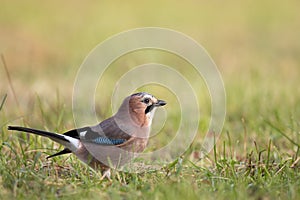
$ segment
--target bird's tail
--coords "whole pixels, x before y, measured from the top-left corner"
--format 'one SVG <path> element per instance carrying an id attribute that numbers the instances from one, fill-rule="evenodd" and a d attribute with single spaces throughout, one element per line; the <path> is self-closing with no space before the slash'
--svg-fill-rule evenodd
<path id="1" fill-rule="evenodd" d="M 30 128 L 15 126 L 8 126 L 8 130 L 12 130 L 25 132 L 34 134 L 50 138 L 50 139 L 63 145 L 73 151 L 74 151 L 78 148 L 79 142 L 79 140 L 65 135 L 51 132 L 40 130 Z"/>
<path id="2" fill-rule="evenodd" d="M 40 130 L 30 128 L 15 126 L 8 126 L 8 130 L 13 130 L 20 131 L 24 132 L 31 133 L 42 136 L 47 137 L 59 143 L 62 143 L 59 141 L 69 142 L 63 135 L 51 132 Z"/>

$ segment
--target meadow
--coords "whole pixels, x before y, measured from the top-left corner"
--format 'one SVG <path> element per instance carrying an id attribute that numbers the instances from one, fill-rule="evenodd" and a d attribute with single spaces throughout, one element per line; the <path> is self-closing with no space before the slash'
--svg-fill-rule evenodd
<path id="1" fill-rule="evenodd" d="M 190 1 L 183 2 L 159 1 L 144 2 L 138 1 L 127 2 L 63 1 L 40 2 L 35 0 L 23 1 L 2 0 L 0 10 L 0 139 L 0 199 L 176 199 L 298 199 L 300 195 L 300 80 L 300 45 L 299 41 L 300 27 L 299 1 L 293 0 L 285 2 L 275 0 L 255 1 Z M 160 170 L 149 170 L 142 173 L 112 172 L 112 180 L 100 180 L 101 174 L 92 170 L 73 156 L 62 156 L 47 160 L 46 157 L 62 147 L 46 138 L 8 131 L 7 125 L 20 125 L 58 132 L 63 132 L 75 128 L 72 104 L 72 98 L 74 83 L 80 66 L 91 50 L 102 41 L 120 32 L 141 27 L 159 27 L 171 29 L 184 33 L 202 45 L 214 61 L 223 79 L 226 93 L 226 117 L 222 132 L 212 150 L 204 158 L 199 159 L 202 142 L 207 130 L 211 108 L 209 94 L 204 82 L 196 76 L 190 65 L 176 56 L 163 52 L 148 50 L 137 52 L 120 58 L 114 62 L 99 83 L 95 93 L 97 117 L 100 121 L 112 115 L 114 111 L 110 104 L 116 82 L 129 70 L 141 64 L 151 62 L 162 63 L 173 67 L 189 80 L 197 95 L 202 118 L 199 123 L 197 135 L 186 151 L 171 162 L 163 165 Z M 181 115 L 177 106 L 180 101 L 175 94 L 163 87 L 154 84 L 141 86 L 138 90 L 145 90 L 169 102 L 164 111 L 157 111 L 153 129 L 158 131 L 160 115 L 166 116 L 165 125 L 157 137 L 150 141 L 147 152 L 166 145 L 177 130 Z"/>

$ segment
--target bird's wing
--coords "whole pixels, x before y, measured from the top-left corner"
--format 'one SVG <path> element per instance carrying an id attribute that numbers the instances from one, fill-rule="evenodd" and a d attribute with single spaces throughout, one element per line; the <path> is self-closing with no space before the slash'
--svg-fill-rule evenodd
<path id="1" fill-rule="evenodd" d="M 81 142 L 86 143 L 86 142 L 101 145 L 117 145 L 121 144 L 125 142 L 131 138 L 132 137 L 120 129 L 113 118 L 108 118 L 99 124 L 95 126 L 82 128 L 77 130 L 77 134 L 81 141 Z M 75 134 L 71 132 L 67 134 Z"/>
<path id="2" fill-rule="evenodd" d="M 121 166 L 128 162 L 135 157 L 135 153 L 143 151 L 147 142 L 148 138 L 142 139 L 144 138 L 139 139 L 133 134 L 139 130 L 144 130 L 129 126 L 124 126 L 127 124 L 117 124 L 116 120 L 112 117 L 104 121 L 97 125 L 84 130 L 79 134 L 80 140 L 81 142 L 87 150 L 95 159 L 108 166 Z"/>

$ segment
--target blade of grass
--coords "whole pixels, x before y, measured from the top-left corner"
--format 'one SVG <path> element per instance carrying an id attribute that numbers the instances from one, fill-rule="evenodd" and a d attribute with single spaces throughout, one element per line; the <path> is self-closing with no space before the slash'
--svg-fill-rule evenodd
<path id="1" fill-rule="evenodd" d="M 233 154 L 231 141 L 231 137 L 230 136 L 229 131 L 226 131 L 227 136 L 228 140 L 228 144 L 230 153 L 230 158 L 232 159 L 233 158 Z"/>
<path id="2" fill-rule="evenodd" d="M 215 133 L 214 135 L 214 146 L 213 150 L 215 163 L 217 167 L 217 153 L 216 146 L 215 137 Z"/>
<path id="3" fill-rule="evenodd" d="M 297 146 L 299 149 L 300 145 L 295 142 L 294 141 L 294 140 L 285 134 L 281 129 L 277 127 L 269 121 L 268 120 L 264 120 L 266 123 L 278 132 L 293 144 Z"/>
<path id="4" fill-rule="evenodd" d="M 1 111 L 6 100 L 7 96 L 7 94 L 5 94 L 0 105 L 0 111 Z"/>
<path id="5" fill-rule="evenodd" d="M 3 54 L 1 54 L 1 58 L 6 74 L 6 75 L 8 79 L 9 85 L 11 89 L 16 103 L 18 108 L 19 108 L 20 111 L 20 106 L 18 105 L 20 105 L 15 91 L 13 86 L 9 71 L 8 70 L 6 62 Z"/>
<path id="6" fill-rule="evenodd" d="M 267 157 L 266 166 L 267 170 L 269 168 L 269 164 L 271 151 L 271 146 L 272 142 L 270 138 L 267 152 Z"/>

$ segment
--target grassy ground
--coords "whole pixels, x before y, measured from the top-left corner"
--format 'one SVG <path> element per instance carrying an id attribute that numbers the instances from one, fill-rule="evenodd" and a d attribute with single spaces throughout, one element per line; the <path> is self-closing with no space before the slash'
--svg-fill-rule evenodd
<path id="1" fill-rule="evenodd" d="M 3 0 L 0 9 L 0 52 L 6 63 L 7 72 L 2 60 L 0 66 L 0 129 L 1 133 L 0 156 L 0 199 L 52 199 L 60 197 L 66 199 L 172 199 L 177 198 L 200 199 L 298 199 L 300 194 L 299 152 L 300 110 L 300 90 L 299 86 L 300 68 L 300 46 L 299 41 L 300 29 L 299 2 L 293 0 L 286 3 L 279 1 L 228 1 L 223 5 L 221 1 L 203 2 L 166 2 L 152 1 L 146 4 L 136 0 L 131 4 L 120 1 L 104 3 L 92 2 L 84 4 L 78 1 L 54 1 L 41 3 L 37 1 L 16 2 Z M 100 179 L 100 174 L 92 171 L 72 156 L 61 156 L 49 161 L 45 157 L 60 147 L 47 139 L 18 133 L 11 133 L 6 130 L 7 125 L 16 124 L 62 132 L 74 127 L 72 112 L 72 90 L 77 71 L 84 58 L 95 45 L 112 35 L 125 30 L 144 26 L 158 26 L 178 30 L 192 37 L 204 46 L 218 66 L 224 80 L 227 97 L 227 113 L 223 131 L 213 151 L 209 153 L 205 159 L 199 160 L 198 154 L 205 131 L 209 106 L 205 96 L 200 102 L 204 117 L 199 128 L 199 133 L 186 153 L 158 171 L 135 174 L 113 171 L 112 181 Z M 118 66 L 135 66 L 141 62 L 129 58 L 115 62 L 106 90 L 97 91 L 102 100 L 99 104 L 99 118 L 109 117 L 112 112 L 108 107 L 113 80 L 117 80 L 120 72 Z M 175 133 L 180 114 L 169 104 L 166 109 L 169 113 L 165 131 L 166 135 Z M 150 53 L 141 58 L 153 58 L 170 65 L 179 64 L 167 55 L 158 56 Z M 197 80 L 183 65 L 181 69 L 197 88 Z M 173 102 L 173 95 L 160 90 L 156 95 Z M 204 92 L 200 86 L 197 92 L 201 98 Z M 156 91 L 155 87 L 150 88 L 152 94 Z M 168 137 L 160 142 L 166 144 Z"/>

